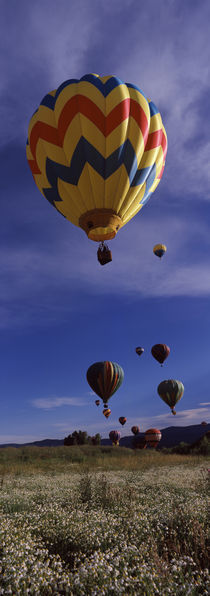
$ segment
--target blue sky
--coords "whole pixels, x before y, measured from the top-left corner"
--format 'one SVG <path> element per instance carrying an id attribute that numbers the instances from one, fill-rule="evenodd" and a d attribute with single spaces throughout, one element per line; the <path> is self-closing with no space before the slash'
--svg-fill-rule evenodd
<path id="1" fill-rule="evenodd" d="M 33 3 L 23 0 L 17 5 L 16 0 L 1 2 L 0 15 L 1 28 L 0 45 L 1 78 L 0 83 L 1 135 L 0 139 L 1 171 L 0 273 L 1 279 L 0 305 L 1 403 L 0 443 L 29 441 L 48 437 L 61 438 L 79 428 L 106 436 L 114 427 L 127 435 L 135 422 L 143 431 L 152 426 L 162 428 L 172 425 L 196 424 L 209 419 L 210 254 L 210 180 L 209 101 L 210 47 L 209 38 L 210 4 L 208 0 L 193 2 L 189 0 L 149 0 L 145 3 L 134 0 L 43 0 Z M 69 78 L 79 78 L 89 71 L 102 75 L 113 74 L 125 81 L 138 85 L 159 107 L 168 136 L 168 151 L 164 175 L 152 198 L 137 216 L 110 243 L 113 255 L 113 262 L 102 268 L 96 260 L 97 244 L 87 239 L 85 233 L 68 222 L 53 209 L 36 188 L 26 160 L 25 147 L 29 120 L 45 94 Z M 106 421 L 86 381 L 86 369 L 97 360 L 114 360 L 124 368 L 125 377 L 122 386 L 109 402 L 113 414 Z M 157 393 L 157 385 L 166 378 L 180 379 L 185 385 L 184 396 L 177 406 L 177 416 L 173 417 Z M 152 344 L 164 342 L 170 346 L 171 353 L 163 368 L 150 355 Z M 159 242 L 167 244 L 167 253 L 161 261 L 152 254 L 153 245 Z M 139 344 L 146 349 L 140 359 L 134 351 Z M 118 416 L 126 416 L 128 421 L 122 429 L 118 422 Z"/>

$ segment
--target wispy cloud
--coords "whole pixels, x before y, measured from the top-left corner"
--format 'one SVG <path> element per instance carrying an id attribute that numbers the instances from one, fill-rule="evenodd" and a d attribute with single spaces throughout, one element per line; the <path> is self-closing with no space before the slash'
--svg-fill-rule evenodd
<path id="1" fill-rule="evenodd" d="M 6 434 L 1 434 L 0 439 L 0 445 L 4 444 L 13 443 L 21 444 L 34 442 L 40 440 L 40 441 L 46 439 L 46 434 L 44 435 L 39 435 L 38 433 L 34 434 L 18 434 L 20 435 L 13 433 L 14 434 L 8 433 Z"/>
<path id="2" fill-rule="evenodd" d="M 87 297 L 110 294 L 110 287 L 112 295 L 123 295 L 129 297 L 183 296 L 198 297 L 210 296 L 209 255 L 209 231 L 206 223 L 200 228 L 198 222 L 192 222 L 188 228 L 188 221 L 177 216 L 172 220 L 163 214 L 161 220 L 156 219 L 145 212 L 123 230 L 113 244 L 113 264 L 101 269 L 96 259 L 96 246 L 85 238 L 80 230 L 71 230 L 72 235 L 69 239 L 68 223 L 62 230 L 63 236 L 56 235 L 56 243 L 45 246 L 41 238 L 36 248 L 27 243 L 17 247 L 15 243 L 0 253 L 0 273 L 1 283 L 0 310 L 2 314 L 0 325 L 3 329 L 9 326 L 44 323 L 55 323 L 59 312 L 59 319 L 67 317 L 68 313 L 78 311 L 82 303 L 78 298 L 82 291 Z M 153 244 L 163 239 L 169 247 L 163 262 L 158 262 L 152 252 Z M 202 252 L 199 256 L 199 247 L 192 260 L 190 250 L 196 234 L 198 241 L 202 233 Z M 207 248 L 205 256 L 203 252 L 205 244 Z M 91 300 L 87 301 L 91 310 Z M 185 259 L 180 257 L 185 253 Z M 81 307 L 84 309 L 84 300 Z"/>
<path id="3" fill-rule="evenodd" d="M 210 408 L 195 408 L 177 412 L 176 416 L 172 416 L 170 413 L 153 416 L 129 417 L 129 422 L 124 427 L 120 427 L 118 418 L 112 418 L 106 421 L 105 426 L 103 421 L 95 423 L 89 423 L 86 430 L 87 430 L 88 434 L 92 435 L 99 432 L 103 438 L 108 438 L 109 432 L 115 428 L 119 430 L 122 436 L 126 436 L 131 434 L 131 427 L 138 424 L 140 428 L 140 432 L 144 432 L 149 428 L 157 428 L 161 429 L 172 426 L 187 426 L 200 424 L 203 419 L 204 413 L 206 418 L 210 417 Z M 74 430 L 71 421 L 61 421 L 51 425 L 61 432 L 70 434 Z"/>
<path id="4" fill-rule="evenodd" d="M 210 406 L 210 402 L 202 402 L 198 405 L 203 406 Z"/>
<path id="5" fill-rule="evenodd" d="M 49 410 L 65 406 L 81 407 L 86 405 L 87 407 L 87 399 L 86 401 L 81 398 L 73 397 L 49 397 L 47 398 L 38 398 L 31 400 L 31 404 L 36 408 L 40 409 Z"/>

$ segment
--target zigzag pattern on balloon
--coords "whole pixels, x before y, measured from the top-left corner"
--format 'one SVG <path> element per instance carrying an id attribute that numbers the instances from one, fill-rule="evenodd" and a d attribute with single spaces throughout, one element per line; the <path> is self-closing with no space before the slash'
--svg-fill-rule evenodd
<path id="1" fill-rule="evenodd" d="M 163 172 L 167 147 L 166 135 L 160 115 L 154 103 L 146 99 L 143 93 L 134 85 L 124 83 L 115 76 L 101 78 L 96 75 L 87 75 L 78 81 L 74 79 L 64 82 L 61 86 L 44 97 L 39 108 L 32 117 L 29 127 L 29 138 L 27 146 L 28 161 L 37 186 L 48 200 L 64 215 L 74 223 L 79 226 L 79 218 L 82 213 L 95 208 L 111 208 L 119 214 L 124 225 L 147 201 L 158 184 Z"/>
<path id="2" fill-rule="evenodd" d="M 62 200 L 57 190 L 58 184 L 58 178 L 70 184 L 77 185 L 82 171 L 87 161 L 105 180 L 123 164 L 128 174 L 131 186 L 136 186 L 142 184 L 146 181 L 146 192 L 154 182 L 156 169 L 155 164 L 150 168 L 144 168 L 136 171 L 136 156 L 129 140 L 126 141 L 124 145 L 114 152 L 106 161 L 101 154 L 85 139 L 82 136 L 73 155 L 70 167 L 61 165 L 47 158 L 46 163 L 46 170 L 47 178 L 52 188 L 47 188 L 43 189 L 44 195 L 51 203 Z"/>

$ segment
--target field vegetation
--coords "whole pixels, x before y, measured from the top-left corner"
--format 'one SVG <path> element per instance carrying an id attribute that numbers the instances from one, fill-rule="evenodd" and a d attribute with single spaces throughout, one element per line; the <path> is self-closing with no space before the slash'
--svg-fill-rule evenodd
<path id="1" fill-rule="evenodd" d="M 207 510 L 208 504 L 209 461 L 204 457 L 156 452 L 152 450 L 135 452 L 125 448 L 84 446 L 70 447 L 42 447 L 6 448 L 0 450 L 0 476 L 1 480 L 0 501 L 0 594 L 47 596 L 51 594 L 91 596 L 98 595 L 137 595 L 148 596 L 169 594 L 183 596 L 209 593 L 208 554 L 207 548 L 208 532 Z"/>

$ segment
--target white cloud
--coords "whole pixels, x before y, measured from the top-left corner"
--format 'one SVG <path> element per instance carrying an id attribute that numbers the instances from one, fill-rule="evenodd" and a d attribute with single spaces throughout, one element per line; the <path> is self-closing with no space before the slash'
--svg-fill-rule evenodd
<path id="1" fill-rule="evenodd" d="M 72 312 L 80 310 L 81 302 L 77 299 L 81 292 L 87 296 L 88 309 L 91 308 L 91 296 L 110 294 L 110 287 L 112 295 L 123 295 L 133 299 L 133 297 L 180 296 L 201 297 L 210 295 L 209 231 L 206 221 L 202 226 L 195 222 L 177 216 L 171 219 L 163 214 L 161 219 L 156 219 L 145 211 L 123 229 L 111 246 L 113 255 L 113 263 L 101 268 L 97 261 L 96 254 L 97 246 L 86 239 L 81 230 L 69 236 L 69 224 L 59 228 L 55 243 L 51 244 L 50 239 L 47 246 L 40 241 L 36 249 L 25 244 L 21 247 L 11 246 L 0 253 L 1 288 L 0 301 L 0 326 L 4 328 L 21 324 L 34 324 L 56 322 L 59 312 L 59 320 L 64 319 Z M 161 261 L 154 256 L 152 250 L 154 243 L 161 241 L 167 244 L 167 252 Z M 192 261 L 191 253 L 195 235 L 198 242 L 198 249 L 202 245 L 202 255 L 197 251 Z M 59 238 L 60 228 L 64 234 Z M 207 249 L 204 256 L 203 250 L 205 245 Z"/>
<path id="2" fill-rule="evenodd" d="M 31 400 L 31 404 L 35 407 L 41 409 L 48 410 L 61 407 L 64 406 L 68 406 L 81 407 L 86 405 L 87 407 L 87 399 L 86 401 L 80 398 L 74 397 L 49 397 L 47 398 L 38 398 Z"/>
<path id="3" fill-rule="evenodd" d="M 11 434 L 7 433 L 9 434 L 1 434 L 0 439 L 0 443 L 1 445 L 11 443 L 15 443 L 20 444 L 29 443 L 46 439 L 46 434 L 41 436 L 32 434 L 31 435 L 23 434 L 18 434 L 20 435 L 15 434 Z"/>
<path id="4" fill-rule="evenodd" d="M 203 419 L 204 414 L 207 419 L 210 418 L 210 408 L 195 408 L 190 410 L 177 411 L 176 416 L 174 416 L 170 413 L 151 416 L 129 417 L 129 423 L 128 421 L 124 427 L 120 426 L 118 418 L 113 417 L 105 421 L 105 427 L 103 421 L 94 423 L 89 423 L 86 429 L 89 435 L 93 435 L 99 432 L 103 438 L 108 438 L 111 430 L 116 429 L 121 432 L 121 437 L 131 435 L 131 427 L 134 425 L 139 425 L 141 433 L 146 431 L 149 428 L 155 428 L 162 429 L 173 426 L 181 427 L 200 424 Z M 70 434 L 75 428 L 72 427 L 72 421 L 66 421 L 64 422 L 54 423 L 52 426 L 56 428 L 61 432 Z"/>
<path id="5" fill-rule="evenodd" d="M 203 406 L 210 406 L 210 402 L 202 402 L 198 405 Z"/>

